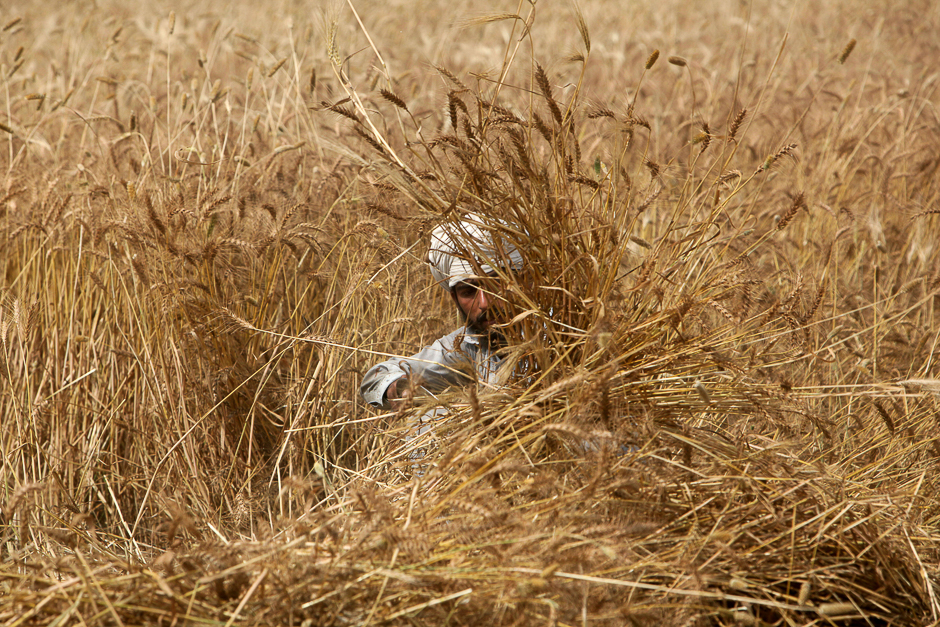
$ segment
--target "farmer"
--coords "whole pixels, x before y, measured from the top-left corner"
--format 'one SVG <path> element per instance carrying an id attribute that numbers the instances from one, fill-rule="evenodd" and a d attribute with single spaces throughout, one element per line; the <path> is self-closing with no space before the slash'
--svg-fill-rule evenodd
<path id="1" fill-rule="evenodd" d="M 485 386 L 495 385 L 502 358 L 497 352 L 502 338 L 497 325 L 507 322 L 500 314 L 499 284 L 496 268 L 518 270 L 523 266 L 521 253 L 504 239 L 494 235 L 475 215 L 468 220 L 440 226 L 433 231 L 427 260 L 434 278 L 452 296 L 464 325 L 439 339 L 410 358 L 393 358 L 371 367 L 363 379 L 360 390 L 364 400 L 374 407 L 390 409 L 411 396 L 417 389 L 434 395 L 452 386 L 476 382 Z"/>

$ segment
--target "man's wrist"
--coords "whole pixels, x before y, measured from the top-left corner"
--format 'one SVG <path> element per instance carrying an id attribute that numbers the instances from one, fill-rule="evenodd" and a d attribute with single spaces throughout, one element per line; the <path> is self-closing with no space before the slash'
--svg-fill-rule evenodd
<path id="1" fill-rule="evenodd" d="M 400 399 L 402 395 L 402 389 L 400 387 L 407 384 L 407 376 L 403 376 L 391 382 L 386 391 L 386 400 L 389 402 L 395 401 Z"/>

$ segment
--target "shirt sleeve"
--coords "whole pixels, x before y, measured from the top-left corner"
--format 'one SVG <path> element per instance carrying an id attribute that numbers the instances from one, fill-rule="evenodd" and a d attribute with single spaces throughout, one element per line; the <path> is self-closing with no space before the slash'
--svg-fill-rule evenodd
<path id="1" fill-rule="evenodd" d="M 464 342 L 458 342 L 458 338 L 463 336 L 463 328 L 437 340 L 409 358 L 394 358 L 375 365 L 365 374 L 360 387 L 360 393 L 365 401 L 375 407 L 386 409 L 391 407 L 386 396 L 389 386 L 395 381 L 406 376 L 411 377 L 416 384 L 430 393 L 440 392 L 450 386 L 466 383 L 472 380 L 472 366 L 473 360 L 467 349 L 473 349 Z"/>

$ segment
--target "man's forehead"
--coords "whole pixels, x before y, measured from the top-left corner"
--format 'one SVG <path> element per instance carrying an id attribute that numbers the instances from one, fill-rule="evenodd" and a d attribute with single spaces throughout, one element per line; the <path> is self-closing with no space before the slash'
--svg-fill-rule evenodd
<path id="1" fill-rule="evenodd" d="M 491 284 L 495 282 L 499 282 L 500 278 L 496 271 L 482 276 L 466 277 L 455 284 L 455 288 L 463 285 L 467 285 L 477 287 L 483 284 Z"/>
<path id="2" fill-rule="evenodd" d="M 458 291 L 470 289 L 477 290 L 481 285 L 481 280 L 474 278 L 469 278 L 460 281 L 454 286 L 454 290 Z"/>

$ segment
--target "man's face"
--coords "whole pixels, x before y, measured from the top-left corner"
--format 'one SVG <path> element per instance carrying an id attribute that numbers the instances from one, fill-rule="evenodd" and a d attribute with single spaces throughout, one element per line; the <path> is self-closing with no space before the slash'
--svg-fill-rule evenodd
<path id="1" fill-rule="evenodd" d="M 468 327 L 477 332 L 484 333 L 489 331 L 492 325 L 507 322 L 500 317 L 499 312 L 494 305 L 498 301 L 493 291 L 499 286 L 495 280 L 483 280 L 469 279 L 459 283 L 454 287 L 453 296 L 465 320 Z"/>

